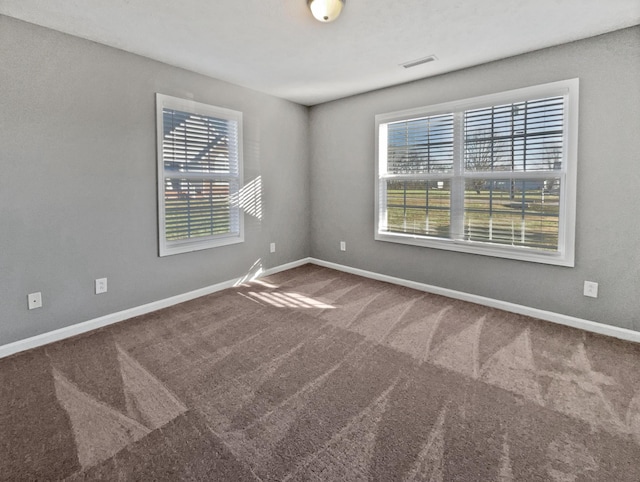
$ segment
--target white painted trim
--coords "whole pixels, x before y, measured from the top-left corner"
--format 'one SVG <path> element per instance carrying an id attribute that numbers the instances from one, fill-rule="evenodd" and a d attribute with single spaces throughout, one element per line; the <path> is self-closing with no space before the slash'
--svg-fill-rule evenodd
<path id="1" fill-rule="evenodd" d="M 314 259 L 310 257 L 306 257 L 308 258 L 303 258 L 298 260 L 275 267 L 267 269 L 260 274 L 260 277 L 272 275 L 280 272 L 295 268 L 302 266 L 306 264 L 314 263 Z"/>
<path id="2" fill-rule="evenodd" d="M 309 258 L 310 263 L 372 279 L 412 288 L 418 290 L 474 303 L 536 318 L 598 334 L 609 336 L 632 342 L 640 343 L 640 332 L 628 329 L 605 324 L 561 314 L 472 294 L 440 287 L 394 277 L 313 258 Z"/>
<path id="3" fill-rule="evenodd" d="M 132 318 L 165 308 L 226 289 L 231 288 L 247 280 L 270 275 L 307 264 L 311 262 L 311 258 L 305 258 L 264 270 L 259 270 L 255 275 L 236 278 L 199 289 L 153 302 L 128 309 L 69 326 L 0 346 L 0 359 L 17 353 L 75 336 Z"/>
<path id="4" fill-rule="evenodd" d="M 423 291 L 532 317 L 632 342 L 640 343 L 640 332 L 525 306 L 440 287 L 394 277 L 308 257 L 264 270 L 259 269 L 255 274 L 241 277 L 168 298 L 114 313 L 0 346 L 0 358 L 65 339 L 116 323 L 236 286 L 247 280 L 271 275 L 309 263 L 328 268 Z"/>

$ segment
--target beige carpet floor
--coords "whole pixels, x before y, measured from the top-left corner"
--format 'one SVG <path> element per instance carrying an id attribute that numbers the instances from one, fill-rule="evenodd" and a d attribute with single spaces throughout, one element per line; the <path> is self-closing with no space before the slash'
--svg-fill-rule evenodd
<path id="1" fill-rule="evenodd" d="M 114 325 L 105 329 L 0 360 L 0 480 L 32 480 L 411 481 L 640 481 L 640 346 L 496 310 L 367 279 L 311 265 L 305 266 Z"/>

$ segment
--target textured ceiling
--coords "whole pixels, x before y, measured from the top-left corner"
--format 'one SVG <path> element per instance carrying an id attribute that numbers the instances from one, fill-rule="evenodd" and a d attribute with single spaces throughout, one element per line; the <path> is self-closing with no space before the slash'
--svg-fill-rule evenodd
<path id="1" fill-rule="evenodd" d="M 443 73 L 635 25 L 640 24 L 640 0 L 347 0 L 342 15 L 334 22 L 324 24 L 313 19 L 304 0 L 183 0 L 172 2 L 153 0 L 0 0 L 0 13 L 131 52 L 306 105 L 312 105 L 358 93 Z M 438 60 L 409 69 L 402 68 L 401 63 L 436 54 Z"/>

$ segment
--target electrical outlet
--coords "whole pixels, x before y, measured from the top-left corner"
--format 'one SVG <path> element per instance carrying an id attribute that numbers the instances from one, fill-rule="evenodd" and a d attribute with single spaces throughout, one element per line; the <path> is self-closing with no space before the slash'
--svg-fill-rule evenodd
<path id="1" fill-rule="evenodd" d="M 598 297 L 598 282 L 586 281 L 584 283 L 584 293 L 583 291 L 584 296 L 596 298 Z"/>
<path id="2" fill-rule="evenodd" d="M 28 308 L 29 310 L 39 308 L 43 307 L 42 306 L 42 297 L 41 292 L 38 292 L 34 293 L 28 294 Z"/>
<path id="3" fill-rule="evenodd" d="M 346 242 L 344 241 L 340 241 L 340 250 L 342 251 L 346 251 Z"/>
<path id="4" fill-rule="evenodd" d="M 107 278 L 101 278 L 95 280 L 95 294 L 99 294 L 106 293 L 107 291 Z"/>
<path id="5" fill-rule="evenodd" d="M 270 244 L 270 253 L 275 253 L 276 251 L 276 244 L 277 243 L 273 242 L 271 243 Z"/>

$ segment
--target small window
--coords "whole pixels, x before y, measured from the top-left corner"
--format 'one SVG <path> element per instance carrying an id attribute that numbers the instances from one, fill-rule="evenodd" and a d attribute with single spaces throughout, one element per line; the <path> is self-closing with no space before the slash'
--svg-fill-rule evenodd
<path id="1" fill-rule="evenodd" d="M 243 219 L 239 204 L 239 193 L 242 182 L 242 113 L 235 111 L 156 93 L 158 152 L 159 233 L 159 256 L 163 256 L 243 242 Z"/>
<path id="2" fill-rule="evenodd" d="M 575 194 L 577 155 L 577 112 L 578 80 L 574 79 L 482 97 L 376 116 L 377 136 L 376 239 L 457 251 L 568 266 L 574 266 Z"/>

